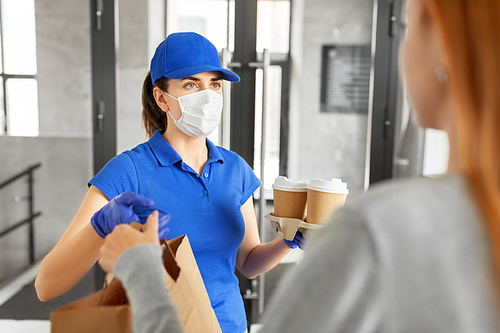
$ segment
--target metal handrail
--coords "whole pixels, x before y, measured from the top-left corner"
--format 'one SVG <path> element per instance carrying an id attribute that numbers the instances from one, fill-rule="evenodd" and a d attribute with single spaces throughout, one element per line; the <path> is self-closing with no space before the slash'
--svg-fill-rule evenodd
<path id="1" fill-rule="evenodd" d="M 25 170 L 13 176 L 7 180 L 0 184 L 0 189 L 10 184 L 20 178 L 30 173 L 34 170 L 40 167 L 41 167 L 41 163 L 38 163 L 34 165 L 29 167 Z"/>
<path id="2" fill-rule="evenodd" d="M 6 236 L 24 224 L 28 224 L 29 246 L 29 256 L 30 264 L 33 264 L 35 259 L 34 250 L 34 241 L 33 220 L 41 215 L 41 212 L 34 212 L 34 206 L 33 175 L 33 171 L 41 166 L 41 163 L 38 163 L 29 167 L 25 170 L 11 177 L 5 181 L 0 184 L 0 190 L 14 182 L 26 176 L 28 177 L 28 198 L 27 196 L 28 204 L 28 217 L 21 221 L 12 225 L 0 232 L 0 239 Z"/>

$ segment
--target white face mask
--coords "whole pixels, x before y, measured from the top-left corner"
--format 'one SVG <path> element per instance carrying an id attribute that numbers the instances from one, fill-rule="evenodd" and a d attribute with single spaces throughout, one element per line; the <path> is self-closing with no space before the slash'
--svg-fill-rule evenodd
<path id="1" fill-rule="evenodd" d="M 175 120 L 168 110 L 168 112 L 176 125 L 182 132 L 191 137 L 196 138 L 206 137 L 213 132 L 220 122 L 223 103 L 223 99 L 221 95 L 209 89 L 189 94 L 176 98 L 167 93 L 171 97 L 179 102 L 180 107 L 182 114 L 180 120 Z"/>

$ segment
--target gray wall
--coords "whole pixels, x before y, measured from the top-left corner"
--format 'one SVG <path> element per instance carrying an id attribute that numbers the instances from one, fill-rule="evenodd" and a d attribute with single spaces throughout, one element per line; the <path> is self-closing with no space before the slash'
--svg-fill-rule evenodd
<path id="1" fill-rule="evenodd" d="M 57 137 L 66 136 L 91 138 L 90 83 L 91 72 L 90 59 L 90 10 L 88 1 L 66 0 L 36 0 L 36 15 L 38 72 L 37 76 L 39 87 L 40 135 Z"/>
<path id="2" fill-rule="evenodd" d="M 117 114 L 117 152 L 119 153 L 147 140 L 146 134 L 142 126 L 142 110 L 141 97 L 143 81 L 149 69 L 149 63 L 157 46 L 165 37 L 165 20 L 163 0 L 119 0 L 119 13 L 119 57 L 118 90 L 119 98 Z"/>
<path id="3" fill-rule="evenodd" d="M 320 113 L 321 65 L 321 51 L 323 45 L 369 45 L 371 41 L 373 0 L 333 0 L 329 1 L 319 0 L 299 0 L 294 2 L 292 33 L 292 75 L 291 92 L 289 160 L 289 177 L 302 179 L 319 178 L 325 179 L 340 178 L 347 183 L 352 195 L 363 192 L 367 126 L 367 115 L 350 114 Z"/>

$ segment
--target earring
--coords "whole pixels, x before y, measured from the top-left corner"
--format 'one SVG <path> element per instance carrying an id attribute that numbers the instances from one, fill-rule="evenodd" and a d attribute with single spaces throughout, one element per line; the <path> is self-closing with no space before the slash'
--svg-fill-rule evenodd
<path id="1" fill-rule="evenodd" d="M 445 69 L 442 65 L 437 65 L 439 66 L 436 66 L 434 71 L 437 78 L 438 82 L 443 83 L 447 82 L 448 78 L 448 77 L 447 73 Z"/>

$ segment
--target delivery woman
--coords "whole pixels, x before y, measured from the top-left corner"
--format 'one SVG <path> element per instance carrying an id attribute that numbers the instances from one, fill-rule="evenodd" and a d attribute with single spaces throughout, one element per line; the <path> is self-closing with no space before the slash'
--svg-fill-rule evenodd
<path id="1" fill-rule="evenodd" d="M 204 37 L 195 33 L 175 33 L 168 36 L 157 48 L 143 86 L 143 123 L 150 140 L 115 157 L 89 182 L 90 188 L 76 216 L 59 242 L 42 262 L 35 284 L 38 297 L 44 301 L 66 292 L 93 266 L 100 256 L 99 250 L 106 236 L 118 223 L 128 223 L 137 218 L 144 222 L 153 210 L 159 210 L 160 216 L 169 215 L 169 238 L 187 234 L 215 312 L 223 332 L 244 332 L 246 328 L 246 317 L 237 279 L 234 273 L 235 266 L 247 277 L 252 278 L 274 267 L 294 247 L 299 245 L 300 239 L 285 243 L 283 236 L 265 244 L 260 243 L 252 198 L 253 192 L 262 184 L 244 160 L 235 153 L 216 146 L 206 138 L 219 124 L 222 107 L 222 80 L 237 82 L 240 78 L 234 73 L 221 67 L 216 48 Z"/>

